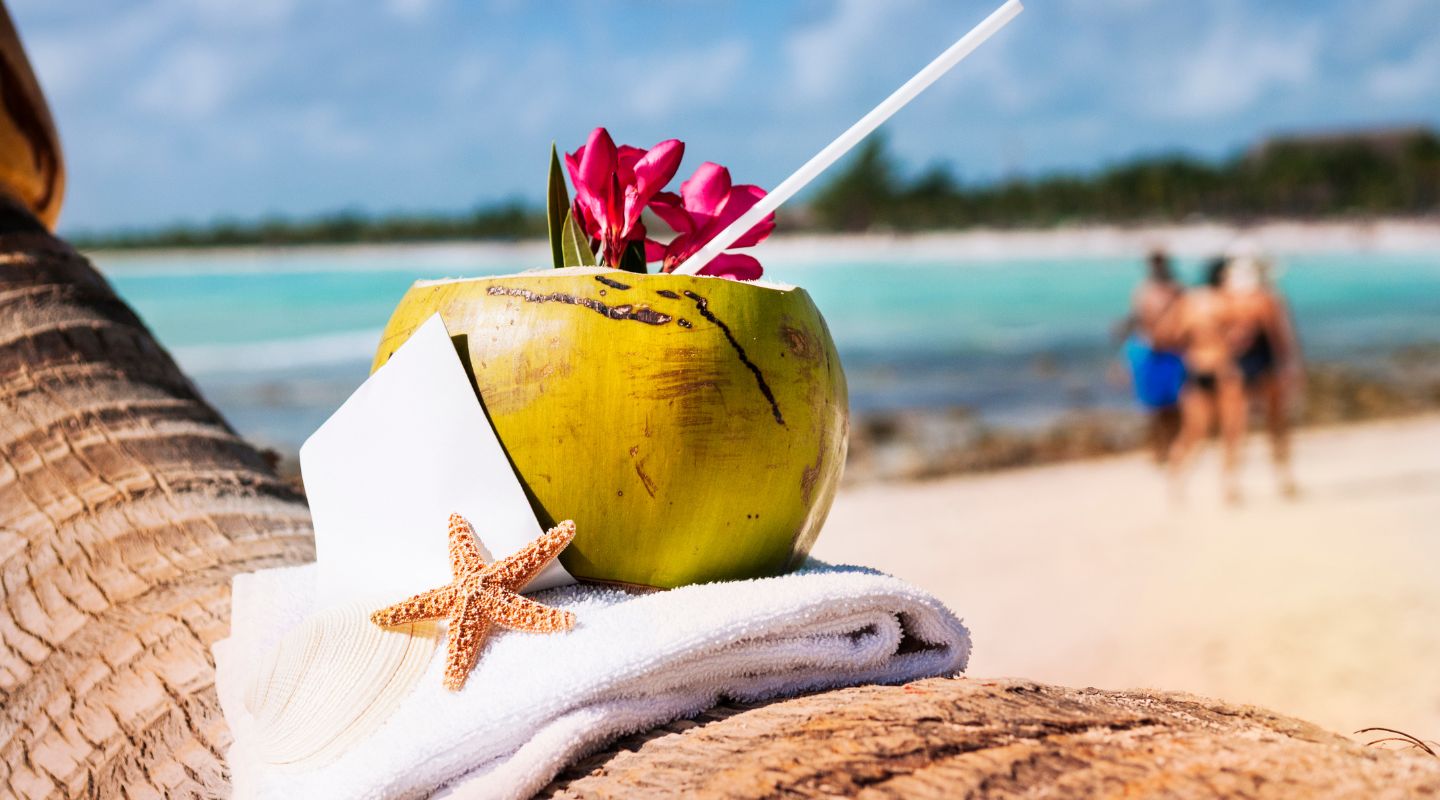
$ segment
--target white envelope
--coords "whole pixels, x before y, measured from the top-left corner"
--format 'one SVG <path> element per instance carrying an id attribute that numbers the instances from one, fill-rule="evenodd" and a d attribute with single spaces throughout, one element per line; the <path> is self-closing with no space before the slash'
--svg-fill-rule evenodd
<path id="1" fill-rule="evenodd" d="M 315 530 L 317 561 L 317 608 L 363 599 L 392 598 L 394 602 L 452 581 L 448 552 L 448 517 L 455 512 L 468 518 L 489 556 L 498 559 L 511 555 L 542 534 L 541 527 L 480 403 L 439 315 L 432 316 L 301 446 L 300 463 Z M 557 560 L 526 587 L 532 591 L 575 582 Z"/>

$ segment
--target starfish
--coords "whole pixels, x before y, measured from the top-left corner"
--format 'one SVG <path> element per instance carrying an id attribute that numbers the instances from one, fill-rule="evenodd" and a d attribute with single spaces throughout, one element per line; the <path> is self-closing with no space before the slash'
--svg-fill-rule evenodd
<path id="1" fill-rule="evenodd" d="M 460 514 L 452 514 L 449 521 L 449 552 L 454 581 L 374 612 L 369 619 L 381 627 L 394 627 L 427 620 L 448 618 L 447 654 L 443 684 L 448 690 L 461 690 L 493 625 L 537 633 L 551 633 L 572 629 L 576 617 L 570 612 L 548 607 L 518 593 L 528 583 L 573 540 L 576 531 L 573 521 L 563 521 L 515 554 L 486 565 L 471 525 Z"/>

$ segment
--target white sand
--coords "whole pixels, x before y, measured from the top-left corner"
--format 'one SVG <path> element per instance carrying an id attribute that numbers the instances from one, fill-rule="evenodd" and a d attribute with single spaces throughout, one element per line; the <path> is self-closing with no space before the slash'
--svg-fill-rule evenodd
<path id="1" fill-rule="evenodd" d="M 1039 229 L 972 229 L 897 235 L 874 233 L 851 235 L 776 235 L 752 251 L 766 264 L 867 260 L 878 262 L 996 260 L 1009 258 L 1070 259 L 1086 257 L 1109 258 L 1138 258 L 1152 248 L 1162 247 L 1179 256 L 1208 257 L 1225 251 L 1243 237 L 1264 252 L 1284 256 L 1329 253 L 1432 253 L 1440 248 L 1440 218 L 1362 220 L 1358 221 L 1273 221 L 1246 226 L 1214 222 L 1168 225 L 1078 225 Z"/>
<path id="2" fill-rule="evenodd" d="M 1031 229 L 997 229 L 981 228 L 896 235 L 881 233 L 847 234 L 777 234 L 749 252 L 771 265 L 859 260 L 884 262 L 992 260 L 1010 258 L 1071 259 L 1081 257 L 1139 258 L 1149 249 L 1161 245 L 1179 256 L 1214 256 L 1243 236 L 1270 254 L 1289 255 L 1337 252 L 1432 253 L 1440 249 L 1440 217 L 1360 220 L 1294 221 L 1278 220 L 1244 226 L 1217 222 L 1130 226 L 1089 224 Z M 539 239 L 516 241 L 456 241 L 314 245 L 217 247 L 204 249 L 98 250 L 86 253 L 107 272 L 123 273 L 138 267 L 150 272 L 167 264 L 178 271 L 192 271 L 199 260 L 225 263 L 230 270 L 267 271 L 288 269 L 291 261 L 301 261 L 307 270 L 394 269 L 395 263 L 409 261 L 466 274 L 478 268 L 513 268 L 520 263 L 542 268 L 550 263 L 548 244 Z"/>
<path id="3" fill-rule="evenodd" d="M 976 645 L 970 675 L 1017 676 L 1078 686 L 1183 690 L 1271 707 L 1346 733 L 1371 725 L 1401 728 L 1427 739 L 1440 739 L 1440 415 L 1320 431 L 1301 436 L 1296 450 L 1304 498 L 1290 503 L 1277 497 L 1261 441 L 1252 438 L 1247 473 L 1250 499 L 1238 510 L 1219 505 L 1218 466 L 1212 449 L 1197 466 L 1189 504 L 1183 510 L 1170 507 L 1159 474 L 1140 455 L 915 484 L 882 484 L 849 489 L 838 500 L 814 554 L 825 560 L 871 564 L 936 592 L 971 624 Z"/>

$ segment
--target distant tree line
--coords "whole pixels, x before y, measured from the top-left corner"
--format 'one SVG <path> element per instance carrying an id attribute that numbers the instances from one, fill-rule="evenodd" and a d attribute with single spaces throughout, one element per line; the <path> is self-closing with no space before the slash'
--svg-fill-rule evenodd
<path id="1" fill-rule="evenodd" d="M 913 177 L 906 177 L 879 136 L 871 138 L 804 208 L 787 215 L 785 228 L 836 231 L 955 229 L 973 226 L 1042 226 L 1073 222 L 1155 222 L 1205 218 L 1233 220 L 1266 217 L 1312 218 L 1351 215 L 1414 215 L 1440 212 L 1440 137 L 1429 129 L 1396 129 L 1345 135 L 1311 135 L 1271 139 L 1234 158 L 1214 163 L 1183 156 L 1143 157 L 1087 175 L 1057 175 L 966 186 L 945 166 L 934 166 Z M 157 230 L 73 236 L 76 245 L 87 249 L 321 244 L 478 239 L 530 239 L 546 235 L 544 208 L 512 201 L 460 215 L 420 214 L 376 216 L 350 211 L 304 220 L 271 219 L 252 223 L 225 221 L 206 226 L 178 225 Z"/>
<path id="2" fill-rule="evenodd" d="M 910 181 L 902 177 L 882 138 L 869 139 L 845 169 L 815 196 L 810 207 L 814 225 L 824 230 L 859 231 L 876 229 L 919 230 L 975 226 L 1051 225 L 1071 221 L 1177 221 L 1192 218 L 1322 217 L 1348 215 L 1412 215 L 1440 212 L 1440 136 L 1423 128 L 1346 135 L 1289 137 L 1270 140 L 1237 157 L 1216 164 L 1180 156 L 1140 158 L 1087 175 L 1059 175 L 966 187 L 946 167 L 933 167 Z"/>
<path id="3" fill-rule="evenodd" d="M 251 223 L 227 220 L 204 226 L 180 224 L 159 229 L 102 234 L 78 234 L 70 238 L 80 249 L 184 248 L 400 242 L 487 239 L 505 240 L 543 238 L 548 234 L 543 209 L 531 207 L 519 201 L 511 201 L 463 214 L 410 214 L 370 215 L 357 211 L 346 211 L 304 220 L 274 218 Z"/>

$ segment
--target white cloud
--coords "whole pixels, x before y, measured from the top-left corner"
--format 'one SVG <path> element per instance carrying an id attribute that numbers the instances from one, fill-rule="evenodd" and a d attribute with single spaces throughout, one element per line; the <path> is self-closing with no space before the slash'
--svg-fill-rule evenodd
<path id="1" fill-rule="evenodd" d="M 1248 109 L 1272 90 L 1300 86 L 1312 80 L 1318 71 L 1322 39 L 1317 24 L 1298 26 L 1284 33 L 1263 33 L 1239 20 L 1231 19 L 1221 22 L 1196 49 L 1177 58 L 1173 75 L 1160 70 L 1150 88 L 1150 109 L 1161 117 L 1200 118 L 1231 114 Z"/>
<path id="2" fill-rule="evenodd" d="M 180 0 L 180 7 L 205 24 L 231 29 L 241 26 L 255 28 L 278 28 L 290 19 L 298 5 L 298 0 Z M 155 3 L 151 5 L 160 6 L 164 3 Z"/>
<path id="3" fill-rule="evenodd" d="M 220 109 L 238 87 L 242 77 L 239 66 L 216 51 L 199 45 L 184 45 L 168 53 L 147 77 L 142 79 L 135 88 L 133 98 L 139 108 L 156 113 L 193 120 L 207 117 Z"/>
<path id="4" fill-rule="evenodd" d="M 1160 0 L 1067 0 L 1064 4 L 1072 10 L 1083 13 L 1112 12 L 1135 13 L 1159 4 Z"/>
<path id="5" fill-rule="evenodd" d="M 127 71 L 135 58 L 155 47 L 176 22 L 176 10 L 173 6 L 153 5 L 133 7 L 118 15 L 87 17 L 66 28 L 55 29 L 33 37 L 27 36 L 24 42 L 42 86 L 47 90 L 53 102 L 80 95 L 96 84 L 103 84 L 118 72 Z"/>
<path id="6" fill-rule="evenodd" d="M 541 42 L 528 47 L 524 55 L 510 59 L 497 52 L 478 50 L 463 53 L 457 58 L 441 91 L 451 123 L 468 136 L 514 136 L 521 133 L 549 137 L 554 135 L 556 125 L 569 117 L 585 115 L 576 109 L 590 98 L 570 82 L 554 80 L 554 74 L 580 74 L 582 69 L 573 63 L 573 54 L 552 44 Z M 497 128 L 494 121 L 504 118 L 504 127 Z"/>
<path id="7" fill-rule="evenodd" d="M 718 43 L 707 48 L 689 50 L 673 56 L 658 58 L 624 71 L 630 74 L 645 76 L 634 82 L 628 98 L 628 104 L 633 112 L 644 118 L 657 119 L 672 115 L 680 111 L 722 101 L 730 97 L 742 76 L 749 58 L 749 48 L 741 41 L 733 40 Z"/>
<path id="8" fill-rule="evenodd" d="M 819 102 L 832 99 L 850 84 L 869 59 L 865 54 L 872 54 L 890 38 L 881 34 L 887 20 L 898 14 L 904 14 L 915 4 L 906 0 L 840 0 L 833 15 L 816 26 L 800 30 L 786 42 L 785 49 L 789 64 L 791 95 L 804 102 Z"/>
<path id="9" fill-rule="evenodd" d="M 1440 92 L 1440 40 L 1426 39 L 1407 59 L 1381 64 L 1370 71 L 1366 81 L 1369 92 L 1379 100 L 1414 100 Z"/>
<path id="10" fill-rule="evenodd" d="M 1336 28 L 1344 33 L 1335 43 L 1336 49 L 1357 53 L 1364 57 L 1383 52 L 1398 40 L 1407 40 L 1418 32 L 1437 32 L 1435 0 L 1353 0 L 1331 16 L 1336 23 Z"/>
<path id="11" fill-rule="evenodd" d="M 435 6 L 434 0 L 386 0 L 384 5 L 387 12 L 393 16 L 408 22 L 420 21 L 427 17 Z"/>
<path id="12" fill-rule="evenodd" d="M 285 127 L 293 127 L 298 140 L 309 152 L 324 157 L 345 160 L 367 155 L 374 151 L 374 144 L 361 127 L 345 121 L 339 111 L 331 105 L 305 109 L 298 113 Z"/>
<path id="13" fill-rule="evenodd" d="M 446 88 L 456 101 L 464 102 L 472 100 L 474 95 L 484 89 L 489 82 L 499 78 L 501 65 L 497 56 L 481 51 L 463 53 L 457 58 L 447 81 Z"/>
<path id="14" fill-rule="evenodd" d="M 81 43 L 72 39 L 56 37 L 37 37 L 25 43 L 30 57 L 32 66 L 42 87 L 53 102 L 56 97 L 76 92 L 85 85 L 92 59 L 88 57 L 90 50 Z"/>
<path id="15" fill-rule="evenodd" d="M 950 45 L 990 10 L 987 5 L 926 0 L 837 0 L 831 16 L 794 32 L 784 44 L 788 89 L 776 92 L 787 105 L 835 106 L 839 100 L 859 113 L 865 102 L 877 102 Z M 960 101 L 1014 113 L 1034 106 L 1050 90 L 1048 78 L 1043 85 L 1017 66 L 1020 57 L 1016 49 L 1027 21 L 1023 15 L 1012 27 L 984 45 L 959 68 L 928 90 L 929 102 L 953 103 Z M 1137 3 L 1152 0 L 1105 0 L 1109 2 Z"/>
<path id="16" fill-rule="evenodd" d="M 965 102 L 974 103 L 977 98 L 988 107 L 1010 114 L 1017 114 L 1036 107 L 1052 89 L 1053 84 L 1062 83 L 1071 77 L 1068 73 L 1062 77 L 1057 76 L 1059 64 L 1053 64 L 1057 68 L 1039 72 L 1020 68 L 1021 58 L 1014 52 L 1014 37 L 998 37 L 989 42 L 962 65 L 938 82 L 929 92 L 934 96 L 948 98 L 947 103 Z"/>
<path id="17" fill-rule="evenodd" d="M 144 108 L 157 111 L 181 111 L 188 115 L 207 114 L 225 94 L 226 76 L 231 61 L 251 72 L 262 55 L 255 36 L 263 33 L 262 44 L 283 31 L 297 7 L 298 0 L 153 0 L 106 9 L 109 13 L 77 14 L 65 26 L 55 26 L 25 40 L 37 74 L 55 103 L 93 91 L 109 91 L 118 75 L 138 87 L 121 95 L 137 99 Z M 245 59 L 230 59 L 204 50 L 245 50 Z M 162 71 L 196 69 L 196 74 L 161 75 Z"/>

